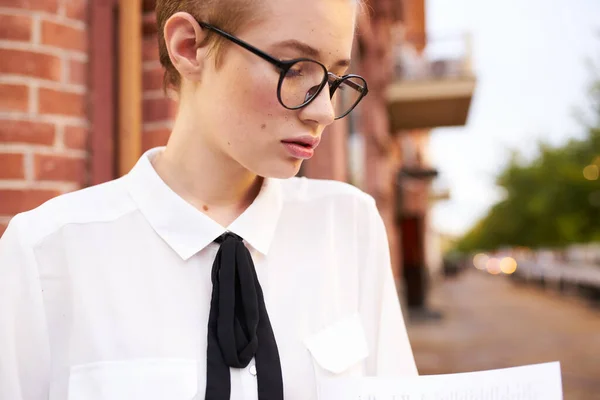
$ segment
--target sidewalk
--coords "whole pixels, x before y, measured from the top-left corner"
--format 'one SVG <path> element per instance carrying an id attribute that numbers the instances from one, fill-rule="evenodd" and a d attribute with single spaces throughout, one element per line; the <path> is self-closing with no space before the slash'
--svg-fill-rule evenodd
<path id="1" fill-rule="evenodd" d="M 566 297 L 534 287 L 514 285 L 508 278 L 470 270 L 455 279 L 439 282 L 430 293 L 430 308 L 444 312 L 444 319 L 439 322 L 409 324 L 408 329 L 420 374 L 438 374 L 500 368 L 554 361 L 561 361 L 565 400 L 600 400 L 600 308 L 591 307 L 578 299 Z"/>

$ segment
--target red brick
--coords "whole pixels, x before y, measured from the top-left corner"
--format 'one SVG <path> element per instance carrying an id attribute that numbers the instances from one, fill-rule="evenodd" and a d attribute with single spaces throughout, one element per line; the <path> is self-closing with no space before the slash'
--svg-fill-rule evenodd
<path id="1" fill-rule="evenodd" d="M 155 9 L 156 0 L 142 0 L 142 10 L 147 12 L 152 11 L 156 10 Z"/>
<path id="2" fill-rule="evenodd" d="M 87 50 L 88 44 L 88 38 L 87 33 L 85 30 L 73 28 L 72 27 L 49 21 L 44 20 L 42 23 L 41 33 L 42 31 L 42 44 L 54 46 L 64 49 L 76 50 L 84 52 Z"/>
<path id="3" fill-rule="evenodd" d="M 154 122 L 168 120 L 174 118 L 176 109 L 176 103 L 172 100 L 168 98 L 164 97 L 165 98 L 151 99 L 145 99 L 143 102 L 143 120 L 146 122 Z"/>
<path id="4" fill-rule="evenodd" d="M 0 7 L 7 7 L 20 9 L 35 10 L 45 11 L 55 13 L 58 11 L 58 0 L 0 0 Z"/>
<path id="5" fill-rule="evenodd" d="M 145 70 L 143 73 L 143 88 L 145 91 L 154 90 L 163 90 L 163 77 L 164 71 L 161 67 L 157 67 L 150 70 Z"/>
<path id="6" fill-rule="evenodd" d="M 0 37 L 4 40 L 30 41 L 32 33 L 32 20 L 30 16 L 16 15 L 0 15 Z"/>
<path id="7" fill-rule="evenodd" d="M 158 42 L 157 35 L 152 35 L 143 37 L 142 50 L 142 57 L 143 61 L 155 61 L 159 60 Z"/>
<path id="8" fill-rule="evenodd" d="M 24 166 L 24 154 L 14 154 L 8 153 L 6 154 L 0 153 L 0 179 L 25 179 Z"/>
<path id="9" fill-rule="evenodd" d="M 0 75 L 5 74 L 11 74 L 22 75 L 39 78 L 58 81 L 60 80 L 62 70 L 60 58 L 50 55 L 37 53 L 29 51 L 6 49 L 0 49 Z"/>
<path id="10" fill-rule="evenodd" d="M 88 130 L 84 128 L 78 127 L 66 127 L 64 137 L 64 143 L 67 148 L 76 149 L 87 149 Z"/>
<path id="11" fill-rule="evenodd" d="M 53 145 L 55 140 L 55 128 L 53 124 L 24 121 L 4 120 L 0 120 L 0 143 L 21 143 L 28 144 Z"/>
<path id="12" fill-rule="evenodd" d="M 142 14 L 142 31 L 143 35 L 156 35 L 158 28 L 157 23 L 156 14 L 153 10 Z"/>
<path id="13" fill-rule="evenodd" d="M 23 85 L 0 84 L 0 110 L 5 111 L 20 111 L 24 112 L 28 111 L 29 94 L 29 90 L 27 86 Z"/>
<path id="14" fill-rule="evenodd" d="M 8 227 L 8 224 L 2 223 L 0 223 L 0 239 L 4 233 L 5 232 L 7 227 Z"/>
<path id="15" fill-rule="evenodd" d="M 11 216 L 35 208 L 54 197 L 62 194 L 58 191 L 54 190 L 46 190 L 28 189 L 24 190 L 0 189 L 0 215 Z"/>
<path id="16" fill-rule="evenodd" d="M 87 70 L 88 66 L 87 62 L 82 62 L 75 60 L 69 60 L 69 81 L 70 83 L 86 85 L 87 83 Z"/>
<path id="17" fill-rule="evenodd" d="M 35 179 L 41 181 L 63 181 L 76 182 L 81 184 L 85 181 L 86 165 L 85 158 L 76 158 L 59 155 L 36 154 L 34 160 Z"/>
<path id="18" fill-rule="evenodd" d="M 88 14 L 88 0 L 68 0 L 66 3 L 66 13 L 67 17 L 72 19 L 83 20 L 81 21 L 87 20 Z"/>
<path id="19" fill-rule="evenodd" d="M 77 117 L 86 117 L 86 103 L 85 105 L 86 96 L 82 94 L 68 92 L 64 92 L 45 88 L 39 88 L 39 113 L 44 114 L 56 114 Z"/>
<path id="20" fill-rule="evenodd" d="M 162 129 L 144 132 L 142 139 L 142 143 L 143 151 L 145 151 L 151 148 L 162 146 L 166 145 L 170 135 L 171 131 L 165 128 L 166 129 Z"/>

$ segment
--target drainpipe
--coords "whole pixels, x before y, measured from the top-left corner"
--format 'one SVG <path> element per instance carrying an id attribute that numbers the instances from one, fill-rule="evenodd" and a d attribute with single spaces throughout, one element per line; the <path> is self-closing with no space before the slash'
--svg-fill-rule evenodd
<path id="1" fill-rule="evenodd" d="M 142 132 L 142 11 L 141 0 L 119 0 L 119 44 L 118 55 L 119 59 L 118 72 L 119 79 L 118 108 L 118 131 L 117 150 L 118 154 L 117 161 L 118 176 L 126 174 L 134 166 L 141 154 L 142 146 L 141 136 Z"/>

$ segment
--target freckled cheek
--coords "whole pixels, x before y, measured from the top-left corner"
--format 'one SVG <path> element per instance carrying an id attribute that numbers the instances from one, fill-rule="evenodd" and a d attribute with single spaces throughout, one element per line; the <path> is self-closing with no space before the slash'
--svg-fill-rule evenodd
<path id="1" fill-rule="evenodd" d="M 242 110 L 235 118 L 238 124 L 244 127 L 244 132 L 251 135 L 250 136 L 255 143 L 257 137 L 265 139 L 275 137 L 290 124 L 292 120 L 293 112 L 284 108 L 279 102 L 277 96 L 277 92 L 278 74 L 270 70 L 256 71 L 253 75 L 251 71 L 244 71 L 235 77 L 235 85 L 238 92 L 236 99 L 238 109 Z M 259 136 L 255 136 L 258 132 L 263 133 Z"/>
<path id="2" fill-rule="evenodd" d="M 284 110 L 278 101 L 277 96 L 277 77 L 272 74 L 258 74 L 250 81 L 248 81 L 247 99 L 248 103 L 248 108 L 264 118 L 269 114 L 281 113 Z"/>

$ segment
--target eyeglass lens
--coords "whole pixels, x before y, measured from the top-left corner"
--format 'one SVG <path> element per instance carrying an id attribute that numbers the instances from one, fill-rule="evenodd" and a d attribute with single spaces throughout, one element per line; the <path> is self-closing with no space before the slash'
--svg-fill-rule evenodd
<path id="1" fill-rule="evenodd" d="M 362 91 L 357 89 L 364 87 L 364 82 L 361 78 L 353 77 L 349 77 L 343 81 L 334 93 L 332 97 L 332 103 L 336 112 L 336 118 L 339 118 L 347 113 L 355 106 L 362 96 Z"/>
<path id="2" fill-rule="evenodd" d="M 318 94 L 319 89 L 322 85 L 327 76 L 327 71 L 318 63 L 312 61 L 304 60 L 296 63 L 290 67 L 282 81 L 280 89 L 280 97 L 283 104 L 289 108 L 296 108 L 301 106 L 309 101 Z M 337 89 L 331 99 L 335 112 L 336 118 L 344 115 L 361 99 L 362 92 L 358 89 L 364 87 L 363 81 L 359 78 L 351 78 L 343 81 Z"/>

